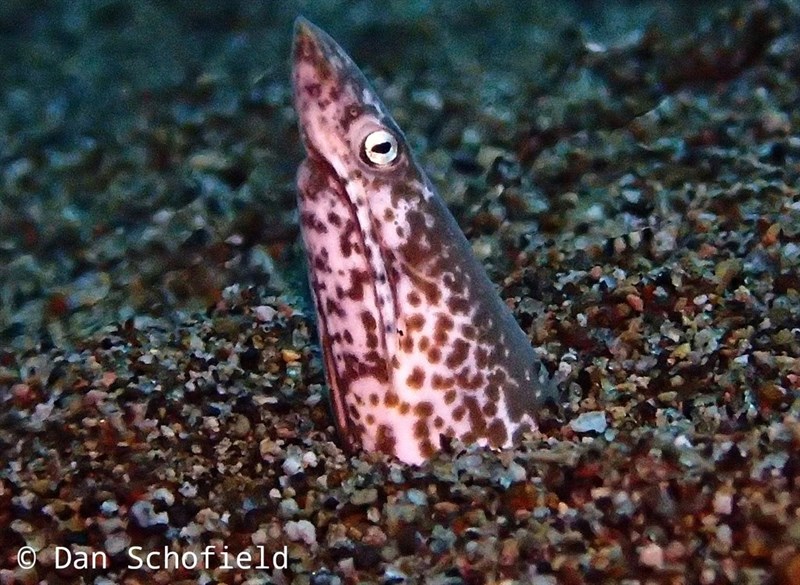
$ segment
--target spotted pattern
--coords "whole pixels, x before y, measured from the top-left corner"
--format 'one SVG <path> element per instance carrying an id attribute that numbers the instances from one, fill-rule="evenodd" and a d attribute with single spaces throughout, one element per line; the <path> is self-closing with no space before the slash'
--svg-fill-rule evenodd
<path id="1" fill-rule="evenodd" d="M 471 251 L 468 241 L 412 156 L 398 127 L 354 63 L 328 35 L 302 18 L 296 22 L 293 61 L 295 103 L 308 156 L 298 171 L 299 212 L 334 413 L 343 442 L 351 449 L 381 450 L 410 463 L 420 463 L 440 448 L 442 435 L 496 447 L 509 446 L 525 431 L 536 427 L 536 410 L 555 390 L 530 344 Z M 362 153 L 365 137 L 378 130 L 389 131 L 398 141 L 398 157 L 383 166 L 371 163 Z"/>

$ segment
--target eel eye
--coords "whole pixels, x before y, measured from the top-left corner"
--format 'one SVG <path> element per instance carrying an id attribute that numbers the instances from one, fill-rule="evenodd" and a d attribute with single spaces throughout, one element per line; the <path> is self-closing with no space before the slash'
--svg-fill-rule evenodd
<path id="1" fill-rule="evenodd" d="M 374 166 L 383 167 L 392 164 L 397 159 L 398 153 L 398 145 L 397 140 L 392 134 L 385 130 L 377 130 L 368 134 L 363 144 L 363 155 L 366 161 Z"/>

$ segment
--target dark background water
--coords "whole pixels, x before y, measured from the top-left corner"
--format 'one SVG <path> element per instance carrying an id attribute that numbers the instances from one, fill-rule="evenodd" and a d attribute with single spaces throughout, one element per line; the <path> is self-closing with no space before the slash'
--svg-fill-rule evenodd
<path id="1" fill-rule="evenodd" d="M 464 175 L 481 174 L 473 155 L 484 146 L 501 149 L 521 170 L 531 198 L 581 189 L 579 185 L 547 182 L 531 166 L 541 146 L 552 145 L 559 137 L 593 129 L 618 127 L 658 104 L 670 76 L 680 75 L 682 50 L 673 50 L 672 39 L 711 37 L 710 50 L 696 41 L 713 64 L 720 51 L 738 51 L 736 27 L 705 33 L 717 22 L 735 22 L 743 3 L 695 2 L 423 2 L 214 2 L 174 1 L 31 2 L 12 0 L 0 3 L 0 337 L 12 339 L 60 323 L 77 335 L 142 312 L 160 314 L 176 308 L 210 306 L 225 286 L 272 283 L 274 293 L 295 290 L 304 279 L 298 254 L 293 175 L 303 155 L 291 101 L 289 58 L 293 20 L 301 13 L 334 35 L 374 82 L 462 224 Z M 608 47 L 620 47 L 622 58 L 592 62 L 592 52 L 606 56 Z M 487 193 L 487 184 L 470 177 L 473 200 Z M 537 144 L 532 155 L 527 136 Z"/>
<path id="2" fill-rule="evenodd" d="M 552 53 L 564 36 L 580 31 L 593 41 L 610 44 L 625 42 L 654 24 L 669 35 L 706 27 L 706 17 L 726 3 L 675 1 L 557 2 L 471 1 L 457 2 L 288 2 L 280 1 L 180 2 L 117 1 L 73 2 L 8 0 L 0 6 L 0 72 L 3 143 L 19 143 L 45 125 L 60 126 L 66 131 L 100 134 L 124 127 L 143 100 L 208 77 L 226 79 L 228 91 L 273 88 L 286 86 L 292 22 L 301 13 L 335 36 L 370 73 L 391 78 L 401 73 L 424 77 L 439 69 L 455 76 L 479 69 L 499 69 L 534 76 L 542 53 Z"/>

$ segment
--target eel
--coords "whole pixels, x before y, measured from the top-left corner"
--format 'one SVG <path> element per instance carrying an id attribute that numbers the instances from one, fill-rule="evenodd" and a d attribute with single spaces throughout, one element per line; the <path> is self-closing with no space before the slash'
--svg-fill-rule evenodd
<path id="1" fill-rule="evenodd" d="M 510 447 L 526 432 L 537 428 L 536 414 L 546 399 L 555 395 L 555 385 L 523 332 L 471 250 L 470 244 L 411 152 L 401 130 L 354 62 L 327 33 L 300 16 L 295 23 L 292 62 L 293 93 L 301 137 L 307 154 L 297 173 L 299 216 L 326 375 L 337 430 L 346 451 L 382 451 L 412 465 L 428 460 L 450 438 L 497 448 Z"/>

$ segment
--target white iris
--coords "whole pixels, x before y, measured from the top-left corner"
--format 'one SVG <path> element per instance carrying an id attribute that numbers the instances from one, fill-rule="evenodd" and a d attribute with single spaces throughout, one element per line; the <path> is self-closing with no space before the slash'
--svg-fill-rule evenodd
<path id="1" fill-rule="evenodd" d="M 368 134 L 363 144 L 364 155 L 367 161 L 377 166 L 385 166 L 394 162 L 398 154 L 398 144 L 396 139 L 392 134 L 385 130 L 377 130 Z"/>

